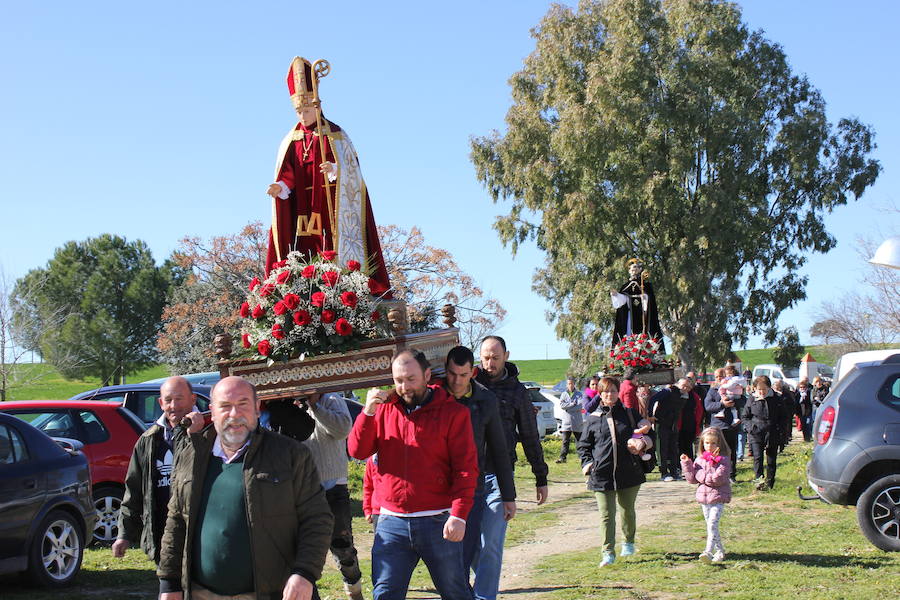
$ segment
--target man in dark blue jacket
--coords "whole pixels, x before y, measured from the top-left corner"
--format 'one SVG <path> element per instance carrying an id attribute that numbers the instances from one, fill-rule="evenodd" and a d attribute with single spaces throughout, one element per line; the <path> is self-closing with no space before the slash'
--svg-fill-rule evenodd
<path id="1" fill-rule="evenodd" d="M 469 408 L 476 449 L 478 454 L 479 474 L 473 507 L 468 516 L 466 532 L 463 542 L 463 559 L 467 574 L 480 547 L 481 537 L 481 522 L 486 504 L 485 472 L 488 461 L 492 464 L 504 510 L 504 517 L 507 522 L 516 514 L 516 494 L 512 466 L 508 460 L 508 451 L 497 398 L 492 392 L 474 379 L 476 372 L 472 350 L 463 346 L 457 346 L 448 353 L 445 366 L 446 370 L 445 390 L 459 402 Z"/>

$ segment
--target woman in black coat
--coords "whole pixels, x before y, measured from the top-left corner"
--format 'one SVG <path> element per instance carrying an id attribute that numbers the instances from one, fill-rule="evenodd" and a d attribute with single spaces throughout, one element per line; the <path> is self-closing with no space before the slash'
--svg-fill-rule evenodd
<path id="1" fill-rule="evenodd" d="M 596 410 L 587 417 L 577 448 L 581 461 L 583 473 L 588 476 L 587 487 L 595 493 L 604 532 L 603 559 L 599 566 L 611 565 L 615 560 L 615 519 L 617 502 L 622 510 L 622 528 L 625 539 L 620 556 L 627 556 L 635 553 L 634 543 L 636 528 L 635 502 L 641 485 L 646 480 L 639 456 L 652 447 L 652 438 L 635 433 L 636 429 L 649 428 L 649 421 L 643 419 L 637 410 L 624 407 L 619 401 L 618 395 L 619 381 L 610 377 L 603 377 L 598 386 L 601 401 Z"/>
<path id="2" fill-rule="evenodd" d="M 750 443 L 754 461 L 757 489 L 762 490 L 771 489 L 774 485 L 778 451 L 781 439 L 784 417 L 783 398 L 772 390 L 769 376 L 758 376 L 753 382 L 754 391 L 752 396 L 747 402 L 741 415 Z M 764 454 L 766 458 L 765 478 L 763 478 L 763 458 Z"/>

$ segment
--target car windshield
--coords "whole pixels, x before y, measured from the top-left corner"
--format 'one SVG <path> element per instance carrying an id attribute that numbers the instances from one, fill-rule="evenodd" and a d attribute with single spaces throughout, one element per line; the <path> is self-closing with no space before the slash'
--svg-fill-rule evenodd
<path id="1" fill-rule="evenodd" d="M 793 379 L 799 377 L 799 368 L 783 368 L 783 373 L 785 377 Z"/>
<path id="2" fill-rule="evenodd" d="M 549 402 L 541 393 L 539 388 L 528 388 L 527 390 L 532 403 L 545 402 Z"/>

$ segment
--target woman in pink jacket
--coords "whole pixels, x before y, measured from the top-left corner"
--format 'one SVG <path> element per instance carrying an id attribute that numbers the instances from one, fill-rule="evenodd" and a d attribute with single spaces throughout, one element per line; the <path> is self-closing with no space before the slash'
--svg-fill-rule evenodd
<path id="1" fill-rule="evenodd" d="M 703 562 L 722 562 L 726 556 L 719 532 L 719 521 L 724 510 L 724 504 L 731 501 L 730 466 L 730 450 L 720 429 L 709 427 L 700 434 L 702 453 L 693 463 L 685 453 L 680 456 L 683 475 L 689 483 L 698 484 L 696 498 L 701 505 L 707 528 L 707 541 L 706 548 L 698 558 Z"/>

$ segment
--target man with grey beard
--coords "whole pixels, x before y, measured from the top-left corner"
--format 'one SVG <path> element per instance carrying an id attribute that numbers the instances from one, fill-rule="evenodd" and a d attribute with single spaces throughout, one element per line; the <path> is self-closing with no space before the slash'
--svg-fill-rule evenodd
<path id="1" fill-rule="evenodd" d="M 158 571 L 161 600 L 183 600 L 186 592 L 191 600 L 308 600 L 319 597 L 314 583 L 321 575 L 331 537 L 333 520 L 310 452 L 296 440 L 258 427 L 260 404 L 253 386 L 239 377 L 227 377 L 214 386 L 210 406 L 214 426 L 192 435 L 176 461 Z"/>

